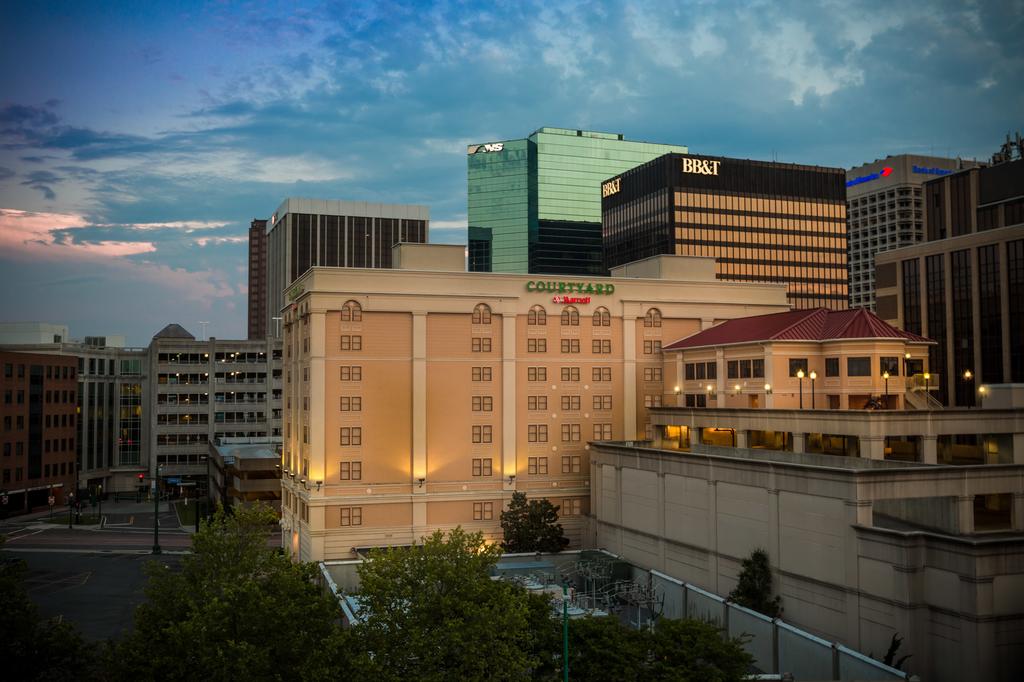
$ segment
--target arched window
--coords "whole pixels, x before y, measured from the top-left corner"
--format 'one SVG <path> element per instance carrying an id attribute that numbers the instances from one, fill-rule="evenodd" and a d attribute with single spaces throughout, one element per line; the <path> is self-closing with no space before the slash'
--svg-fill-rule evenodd
<path id="1" fill-rule="evenodd" d="M 645 314 L 644 325 L 646 327 L 662 327 L 662 316 L 660 310 L 652 308 Z"/>
<path id="2" fill-rule="evenodd" d="M 579 312 L 575 307 L 569 306 L 562 310 L 561 317 L 561 326 L 579 326 Z"/>
<path id="3" fill-rule="evenodd" d="M 528 325 L 539 325 L 541 326 L 546 325 L 546 311 L 541 305 L 535 305 L 528 311 Z"/>
<path id="4" fill-rule="evenodd" d="M 610 326 L 610 313 L 605 307 L 599 307 L 594 313 L 592 318 L 594 327 L 606 326 Z"/>
<path id="5" fill-rule="evenodd" d="M 350 300 L 345 303 L 341 311 L 341 321 L 361 321 L 362 313 L 360 304 L 356 301 Z"/>
<path id="6" fill-rule="evenodd" d="M 491 310 L 489 306 L 485 304 L 478 304 L 473 311 L 472 320 L 472 324 L 483 324 L 487 325 L 491 324 Z"/>

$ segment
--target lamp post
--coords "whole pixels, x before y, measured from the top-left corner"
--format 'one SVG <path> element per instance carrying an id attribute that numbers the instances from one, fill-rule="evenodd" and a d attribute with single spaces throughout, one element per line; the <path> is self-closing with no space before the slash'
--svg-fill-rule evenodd
<path id="1" fill-rule="evenodd" d="M 157 465 L 156 472 L 156 476 L 153 482 L 154 492 L 154 542 L 152 550 L 152 554 L 161 554 L 162 552 L 159 542 L 159 526 L 158 522 L 159 504 L 159 489 L 160 471 L 161 467 Z"/>
<path id="2" fill-rule="evenodd" d="M 962 376 L 964 380 L 968 387 L 973 385 L 973 372 L 969 369 L 965 369 Z M 969 395 L 973 397 L 973 391 L 965 391 L 965 396 Z"/>
<path id="3" fill-rule="evenodd" d="M 888 371 L 884 371 L 882 375 L 885 383 L 885 409 L 888 409 L 888 382 L 890 375 Z"/>
<path id="4" fill-rule="evenodd" d="M 710 384 L 707 384 L 706 389 L 708 402 L 713 397 L 712 393 L 714 389 L 714 386 Z"/>
<path id="5" fill-rule="evenodd" d="M 812 403 L 812 410 L 816 409 L 815 402 L 815 380 L 817 376 L 816 372 L 812 370 L 809 375 L 811 381 Z"/>
<path id="6" fill-rule="evenodd" d="M 923 376 L 926 382 L 926 402 L 931 406 L 930 399 L 930 372 L 925 372 Z"/>
<path id="7" fill-rule="evenodd" d="M 800 409 L 803 409 L 802 386 L 802 382 L 805 374 L 803 369 L 798 369 L 797 374 L 799 381 L 799 405 Z"/>
<path id="8" fill-rule="evenodd" d="M 978 387 L 978 391 L 981 401 L 979 406 L 983 408 L 984 400 L 988 392 L 988 387 L 984 385 Z"/>
<path id="9" fill-rule="evenodd" d="M 904 376 L 909 378 L 909 362 L 911 358 L 910 351 L 904 353 Z"/>

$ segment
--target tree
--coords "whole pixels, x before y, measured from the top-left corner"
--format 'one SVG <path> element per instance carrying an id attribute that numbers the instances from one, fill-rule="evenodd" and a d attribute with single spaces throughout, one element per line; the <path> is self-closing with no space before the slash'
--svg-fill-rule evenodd
<path id="1" fill-rule="evenodd" d="M 751 672 L 753 658 L 743 650 L 741 640 L 724 638 L 720 630 L 713 625 L 695 620 L 680 620 L 660 619 L 650 639 L 650 667 L 647 675 L 642 678 L 646 680 L 721 682 L 738 682 Z"/>
<path id="2" fill-rule="evenodd" d="M 553 505 L 546 499 L 528 501 L 524 492 L 514 492 L 508 509 L 501 512 L 501 524 L 504 534 L 503 548 L 508 552 L 559 552 L 567 546 L 569 541 L 565 538 L 563 528 L 558 522 L 558 506 Z"/>
<path id="3" fill-rule="evenodd" d="M 530 601 L 524 589 L 514 584 L 491 580 L 491 572 L 501 554 L 500 547 L 485 542 L 481 533 L 469 534 L 459 527 L 446 534 L 439 530 L 411 548 L 376 549 L 358 568 L 361 585 L 359 595 L 364 620 L 351 630 L 359 647 L 373 654 L 366 676 L 384 680 L 521 680 L 542 663 L 538 656 L 546 637 L 532 634 L 529 624 L 537 620 L 538 605 Z"/>
<path id="4" fill-rule="evenodd" d="M 768 555 L 763 549 L 754 550 L 750 557 L 742 561 L 737 587 L 727 596 L 730 601 L 754 610 L 771 617 L 777 617 L 781 614 L 780 597 L 772 597 L 772 578 Z"/>
<path id="5" fill-rule="evenodd" d="M 268 507 L 260 505 L 235 508 L 229 513 L 221 507 L 193 538 L 193 553 L 184 558 L 179 571 L 155 562 L 148 566 L 149 582 L 146 588 L 147 601 L 136 610 L 134 630 L 114 648 L 110 663 L 114 679 L 142 679 L 165 680 L 190 679 L 200 672 L 206 680 L 264 679 L 335 680 L 342 666 L 345 634 L 335 622 L 336 604 L 315 585 L 315 565 L 295 563 L 268 544 L 268 534 L 277 515 Z"/>
<path id="6" fill-rule="evenodd" d="M 569 669 L 571 678 L 581 680 L 612 680 L 625 682 L 646 679 L 645 670 L 648 662 L 649 632 L 626 628 L 615 616 L 602 617 L 586 617 L 571 620 L 569 624 Z"/>
<path id="7" fill-rule="evenodd" d="M 97 657 L 74 628 L 67 623 L 42 619 L 28 597 L 23 584 L 28 569 L 23 561 L 0 555 L 0 656 L 4 678 L 14 680 L 46 680 L 50 682 L 98 679 Z M 0 535 L 0 549 L 5 541 Z"/>

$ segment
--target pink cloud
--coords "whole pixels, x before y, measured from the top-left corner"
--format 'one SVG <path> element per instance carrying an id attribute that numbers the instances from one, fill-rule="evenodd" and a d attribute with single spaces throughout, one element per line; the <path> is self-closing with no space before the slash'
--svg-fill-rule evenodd
<path id="1" fill-rule="evenodd" d="M 75 243 L 67 234 L 58 239 L 58 231 L 85 227 L 91 224 L 83 216 L 75 214 L 40 213 L 0 208 L 0 247 L 7 256 L 23 256 L 32 259 L 56 259 L 77 258 L 87 260 L 91 259 L 114 258 L 157 251 L 153 242 L 136 242 L 103 240 L 95 242 Z"/>

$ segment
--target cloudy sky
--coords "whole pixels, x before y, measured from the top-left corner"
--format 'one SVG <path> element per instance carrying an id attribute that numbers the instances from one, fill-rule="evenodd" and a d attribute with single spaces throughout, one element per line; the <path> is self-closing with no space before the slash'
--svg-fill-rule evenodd
<path id="1" fill-rule="evenodd" d="M 465 144 L 521 137 L 544 125 L 625 133 L 627 138 L 689 145 L 694 152 L 847 167 L 902 152 L 988 158 L 1009 131 L 1024 128 L 1024 0 L 896 2 L 560 2 L 556 0 L 493 2 L 5 2 L 0 34 L 0 321 L 38 320 L 70 324 L 73 336 L 122 333 L 139 346 L 170 321 L 199 333 L 202 319 L 216 337 L 244 337 L 246 329 L 246 230 L 252 217 L 267 218 L 286 195 L 424 204 L 432 209 L 432 241 L 464 243 L 466 219 Z"/>

